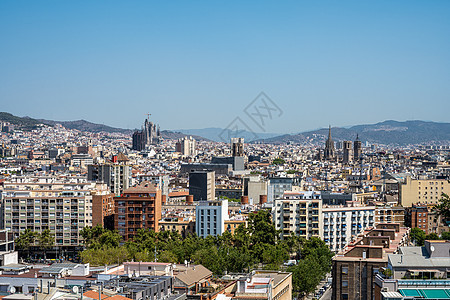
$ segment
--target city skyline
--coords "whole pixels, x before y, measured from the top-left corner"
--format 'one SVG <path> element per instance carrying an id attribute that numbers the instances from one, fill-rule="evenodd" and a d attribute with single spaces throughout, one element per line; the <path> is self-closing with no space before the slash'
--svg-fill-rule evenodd
<path id="1" fill-rule="evenodd" d="M 422 3 L 416 2 L 338 3 L 278 3 L 262 2 L 257 5 L 232 2 L 225 4 L 156 4 L 141 2 L 130 4 L 116 2 L 100 3 L 55 3 L 50 1 L 18 3 L 13 1 L 0 2 L 0 35 L 3 41 L 0 51 L 0 96 L 3 110 L 21 116 L 58 120 L 72 120 L 83 119 L 122 128 L 139 128 L 145 112 L 150 111 L 154 121 L 169 130 L 215 127 L 226 128 L 263 90 L 283 111 L 281 118 L 267 124 L 264 132 L 291 133 L 326 127 L 330 124 L 337 126 L 374 123 L 391 119 L 399 121 L 417 119 L 448 123 L 450 62 L 449 18 L 450 4 L 446 2 Z"/>

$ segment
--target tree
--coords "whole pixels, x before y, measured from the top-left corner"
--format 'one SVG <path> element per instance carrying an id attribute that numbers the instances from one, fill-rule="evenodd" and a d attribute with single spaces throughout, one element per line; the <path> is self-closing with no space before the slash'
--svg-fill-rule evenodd
<path id="1" fill-rule="evenodd" d="M 424 244 L 425 236 L 426 238 L 425 232 L 420 229 L 416 227 L 417 228 L 412 228 L 410 232 L 410 240 L 418 246 L 423 246 Z"/>
<path id="2" fill-rule="evenodd" d="M 37 233 L 32 231 L 31 229 L 27 229 L 21 233 L 20 234 L 18 238 L 16 238 L 15 243 L 17 248 L 22 250 L 26 250 L 27 252 L 27 256 L 29 256 L 29 251 L 31 246 L 35 244 Z"/>
<path id="3" fill-rule="evenodd" d="M 285 164 L 285 160 L 284 160 L 280 158 L 277 158 L 273 160 L 272 164 L 275 165 L 281 165 Z"/>
<path id="4" fill-rule="evenodd" d="M 289 267 L 287 270 L 293 274 L 292 282 L 294 291 L 303 296 L 314 291 L 316 287 L 320 282 L 322 278 L 321 268 L 318 262 L 313 258 L 309 258 L 300 261 L 297 265 Z"/>
<path id="5" fill-rule="evenodd" d="M 387 278 L 390 278 L 392 275 L 392 270 L 388 268 L 384 268 L 381 273 Z"/>
<path id="6" fill-rule="evenodd" d="M 431 233 L 425 236 L 425 240 L 440 240 L 439 236 L 435 233 Z"/>
<path id="7" fill-rule="evenodd" d="M 445 220 L 450 220 L 450 198 L 448 194 L 442 193 L 441 198 L 439 201 L 439 204 L 434 207 L 434 208 L 438 215 L 442 217 Z"/>
<path id="8" fill-rule="evenodd" d="M 450 240 L 450 231 L 446 231 L 448 232 L 442 232 L 441 237 L 443 240 Z"/>
<path id="9" fill-rule="evenodd" d="M 41 249 L 43 250 L 44 254 L 44 259 L 46 259 L 46 250 L 47 250 L 52 247 L 55 243 L 55 238 L 54 234 L 51 233 L 49 229 L 47 229 L 43 231 L 42 230 L 41 234 L 37 235 L 38 244 Z"/>

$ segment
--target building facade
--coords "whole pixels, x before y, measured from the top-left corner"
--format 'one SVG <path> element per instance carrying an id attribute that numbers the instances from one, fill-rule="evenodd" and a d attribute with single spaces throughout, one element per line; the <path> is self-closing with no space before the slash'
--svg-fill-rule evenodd
<path id="1" fill-rule="evenodd" d="M 194 201 L 207 200 L 215 200 L 215 171 L 193 171 L 189 173 L 189 194 L 194 196 Z"/>
<path id="2" fill-rule="evenodd" d="M 93 195 L 108 193 L 108 189 L 105 184 L 90 182 L 81 177 L 24 177 L 14 177 L 4 182 L 4 188 L 2 198 L 2 212 L 4 216 L 4 227 L 16 236 L 27 229 L 39 233 L 48 229 L 55 238 L 55 245 L 68 248 L 82 245 L 82 238 L 79 232 L 86 226 L 92 226 Z"/>
<path id="3" fill-rule="evenodd" d="M 205 238 L 209 235 L 217 236 L 222 234 L 225 230 L 225 221 L 229 219 L 228 214 L 228 200 L 221 200 L 217 201 L 200 201 L 196 207 L 196 234 L 201 237 Z"/>
<path id="4" fill-rule="evenodd" d="M 450 181 L 446 179 L 412 179 L 409 175 L 403 184 L 400 185 L 399 196 L 400 202 L 403 207 L 410 207 L 414 204 L 420 203 L 421 204 L 437 204 L 441 197 L 442 193 L 450 194 Z"/>
<path id="5" fill-rule="evenodd" d="M 114 198 L 115 215 L 114 220 L 114 228 L 123 236 L 125 241 L 132 238 L 140 228 L 156 231 L 155 232 L 159 231 L 159 221 L 161 218 L 161 213 L 162 199 L 161 190 L 157 188 L 151 183 L 143 183 L 143 184 L 130 188 L 124 191 L 122 196 Z"/>
<path id="6" fill-rule="evenodd" d="M 176 151 L 181 153 L 184 156 L 195 156 L 196 154 L 196 140 L 192 138 L 192 136 L 186 137 L 188 136 L 186 136 L 181 139 L 178 140 L 176 144 Z"/>
<path id="7" fill-rule="evenodd" d="M 330 248 L 331 251 L 337 252 L 342 250 L 358 235 L 368 228 L 374 226 L 375 220 L 375 206 L 357 206 L 353 207 L 337 206 L 327 206 L 322 208 L 323 216 L 323 238 L 325 242 Z"/>
<path id="8" fill-rule="evenodd" d="M 320 198 L 320 195 L 313 192 L 304 192 L 302 193 L 298 193 L 295 197 L 291 196 L 291 199 L 278 199 L 274 200 L 273 219 L 276 229 L 282 231 L 281 235 L 281 239 L 288 238 L 292 233 L 306 238 L 315 237 L 323 238 L 322 215 L 322 202 Z"/>

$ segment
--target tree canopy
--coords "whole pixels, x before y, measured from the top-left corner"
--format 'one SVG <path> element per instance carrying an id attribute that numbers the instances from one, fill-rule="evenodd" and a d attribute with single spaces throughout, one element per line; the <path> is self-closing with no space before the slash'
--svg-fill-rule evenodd
<path id="1" fill-rule="evenodd" d="M 120 263 L 126 260 L 143 261 L 155 261 L 164 262 L 181 263 L 186 260 L 198 264 L 202 264 L 216 275 L 222 275 L 228 272 L 248 272 L 254 268 L 277 270 L 285 269 L 283 263 L 291 258 L 300 259 L 299 265 L 289 269 L 293 274 L 294 289 L 301 293 L 309 291 L 331 270 L 331 259 L 333 255 L 324 242 L 317 238 L 306 240 L 298 236 L 292 235 L 282 240 L 279 237 L 280 233 L 275 228 L 272 222 L 270 212 L 264 209 L 249 215 L 247 226 L 243 225 L 239 226 L 232 235 L 228 230 L 219 236 L 208 236 L 204 239 L 193 234 L 184 238 L 176 231 L 166 231 L 156 232 L 144 229 L 138 230 L 132 239 L 121 243 L 121 236 L 116 232 L 106 230 L 100 227 L 84 228 L 81 233 L 85 240 L 86 250 L 81 253 L 81 259 L 94 265 L 99 265 Z"/>

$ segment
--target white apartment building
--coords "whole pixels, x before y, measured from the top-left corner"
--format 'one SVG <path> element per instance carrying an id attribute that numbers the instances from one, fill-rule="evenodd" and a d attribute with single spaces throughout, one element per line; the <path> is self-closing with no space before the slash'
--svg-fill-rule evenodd
<path id="1" fill-rule="evenodd" d="M 225 231 L 225 221 L 229 219 L 228 210 L 228 200 L 219 200 L 217 201 L 199 201 L 196 207 L 196 234 L 201 237 L 205 238 L 206 236 L 211 235 L 215 236 L 220 235 Z"/>
<path id="2" fill-rule="evenodd" d="M 196 140 L 191 137 L 193 136 L 186 137 L 188 136 L 186 136 L 181 139 L 178 140 L 176 144 L 176 151 L 181 153 L 184 156 L 194 156 L 197 154 L 196 147 Z"/>
<path id="3" fill-rule="evenodd" d="M 285 192 L 283 197 L 284 199 L 274 199 L 273 218 L 277 230 L 282 230 L 281 238 L 284 239 L 293 233 L 306 238 L 315 237 L 322 238 L 323 234 L 322 219 L 322 202 L 320 198 L 320 193 L 311 191 L 306 191 L 302 192 Z"/>
<path id="4" fill-rule="evenodd" d="M 104 184 L 89 182 L 84 177 L 34 177 L 20 176 L 8 178 L 3 185 L 1 201 L 1 212 L 4 228 L 17 235 L 27 229 L 40 233 L 48 228 L 55 237 L 55 246 L 77 246 L 81 244 L 80 230 L 87 226 L 92 226 L 92 195 L 108 193 L 108 187 Z"/>
<path id="5" fill-rule="evenodd" d="M 355 207 L 339 205 L 340 206 L 325 206 L 322 208 L 323 218 L 323 238 L 325 242 L 329 246 L 332 251 L 338 252 L 346 247 L 351 240 L 366 229 L 374 226 L 375 220 L 375 206 L 355 206 Z"/>

